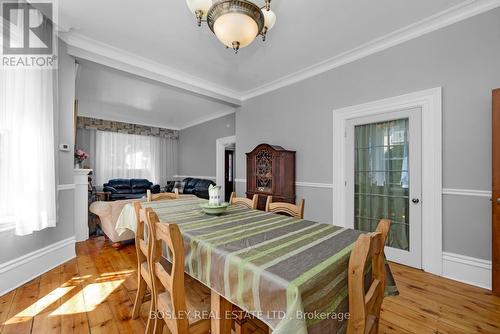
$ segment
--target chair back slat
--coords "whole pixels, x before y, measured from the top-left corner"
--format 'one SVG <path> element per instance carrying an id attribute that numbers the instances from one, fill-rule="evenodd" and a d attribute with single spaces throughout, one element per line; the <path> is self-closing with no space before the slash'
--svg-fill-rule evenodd
<path id="1" fill-rule="evenodd" d="M 159 219 L 155 212 L 150 208 L 144 210 L 149 223 L 149 228 L 151 247 L 149 261 L 152 274 L 153 288 L 153 295 L 155 299 L 163 292 L 168 291 L 168 295 L 172 307 L 171 311 L 173 316 L 174 321 L 165 321 L 171 332 L 176 333 L 189 333 L 189 324 L 185 315 L 187 311 L 184 281 L 184 242 L 179 227 L 175 224 L 160 223 Z M 167 272 L 160 262 L 162 254 L 163 244 L 169 249 L 171 256 L 172 268 L 170 273 Z M 158 299 L 155 304 L 158 306 Z"/>
<path id="2" fill-rule="evenodd" d="M 258 203 L 258 197 L 260 197 L 256 194 L 252 196 L 254 198 L 250 199 L 242 197 L 236 197 L 236 193 L 232 191 L 230 199 L 230 204 L 238 205 L 242 205 L 247 207 L 251 209 L 257 209 Z"/>
<path id="3" fill-rule="evenodd" d="M 378 279 L 374 280 L 370 287 L 368 292 L 365 295 L 365 308 L 369 310 L 373 308 L 378 299 L 378 290 L 380 286 L 380 282 Z"/>
<path id="4" fill-rule="evenodd" d="M 303 199 L 300 200 L 298 206 L 290 203 L 280 202 L 273 202 L 273 197 L 268 195 L 266 203 L 266 212 L 281 213 L 294 217 L 298 218 L 303 219 L 304 215 L 305 200 Z"/>
<path id="5" fill-rule="evenodd" d="M 155 263 L 155 267 L 154 268 L 155 274 L 158 278 L 167 291 L 171 291 L 172 289 L 172 278 L 171 276 L 164 268 L 160 263 Z"/>
<path id="6" fill-rule="evenodd" d="M 377 227 L 376 232 L 360 235 L 351 253 L 349 261 L 348 283 L 350 319 L 348 325 L 348 333 L 353 334 L 378 333 L 378 328 L 381 306 L 384 298 L 385 282 L 385 265 L 384 248 L 390 226 L 390 220 L 381 220 Z M 371 274 L 370 285 L 366 291 L 365 286 L 365 270 L 368 259 L 371 259 Z"/>
<path id="7" fill-rule="evenodd" d="M 152 194 L 148 189 L 147 196 L 147 201 L 150 202 L 154 201 L 171 200 L 179 199 L 179 192 L 177 188 L 176 188 L 173 193 L 164 193 Z"/>

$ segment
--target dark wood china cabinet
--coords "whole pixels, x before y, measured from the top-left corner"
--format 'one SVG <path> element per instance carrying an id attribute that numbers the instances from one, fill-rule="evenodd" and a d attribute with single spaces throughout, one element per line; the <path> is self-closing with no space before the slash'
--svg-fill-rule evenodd
<path id="1" fill-rule="evenodd" d="M 247 157 L 247 189 L 246 194 L 248 198 L 252 198 L 254 194 L 259 194 L 259 202 L 258 209 L 264 210 L 267 196 L 273 196 L 273 201 L 286 202 L 295 204 L 295 151 L 289 151 L 279 146 L 264 144 L 260 144 L 255 149 L 248 153 L 246 153 Z"/>

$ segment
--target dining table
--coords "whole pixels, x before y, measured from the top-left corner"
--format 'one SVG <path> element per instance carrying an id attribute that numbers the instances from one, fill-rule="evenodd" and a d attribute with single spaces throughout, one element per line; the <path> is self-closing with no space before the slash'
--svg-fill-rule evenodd
<path id="1" fill-rule="evenodd" d="M 235 305 L 267 324 L 274 334 L 346 333 L 349 314 L 348 285 L 348 266 L 350 254 L 359 235 L 365 232 L 338 226 L 251 209 L 240 205 L 230 205 L 223 214 L 216 216 L 206 214 L 201 207 L 207 200 L 191 196 L 173 200 L 141 202 L 142 208 L 152 208 L 158 216 L 161 223 L 178 224 L 184 239 L 185 253 L 185 272 L 212 290 L 212 311 L 220 316 L 211 317 L 213 334 L 225 334 L 231 331 L 231 317 L 227 316 Z M 130 229 L 135 232 L 138 224 L 133 204 L 126 204 L 122 210 L 115 227 L 118 234 Z M 398 293 L 389 267 L 386 261 L 386 295 L 394 295 Z M 371 273 L 367 267 L 367 280 Z"/>

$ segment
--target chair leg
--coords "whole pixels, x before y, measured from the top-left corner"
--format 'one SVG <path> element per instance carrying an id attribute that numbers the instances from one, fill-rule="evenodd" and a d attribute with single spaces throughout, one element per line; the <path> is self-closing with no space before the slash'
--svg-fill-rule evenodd
<path id="1" fill-rule="evenodd" d="M 139 315 L 141 306 L 143 302 L 144 297 L 146 293 L 147 286 L 146 282 L 142 277 L 139 269 L 138 276 L 138 282 L 139 282 L 133 309 L 132 314 L 132 319 L 137 319 Z"/>
<path id="2" fill-rule="evenodd" d="M 235 334 L 240 334 L 244 333 L 242 331 L 242 325 L 236 321 L 234 321 L 234 330 Z"/>
<path id="3" fill-rule="evenodd" d="M 245 321 L 241 326 L 241 334 L 250 334 L 249 323 Z"/>
<path id="4" fill-rule="evenodd" d="M 151 299 L 147 322 L 146 326 L 146 330 L 145 333 L 148 334 L 153 334 L 155 329 L 155 322 L 152 318 L 152 315 L 156 308 L 154 303 L 153 299 Z"/>
<path id="5" fill-rule="evenodd" d="M 166 322 L 162 319 L 155 318 L 154 323 L 154 333 L 157 334 L 163 334 L 163 330 L 165 323 Z"/>

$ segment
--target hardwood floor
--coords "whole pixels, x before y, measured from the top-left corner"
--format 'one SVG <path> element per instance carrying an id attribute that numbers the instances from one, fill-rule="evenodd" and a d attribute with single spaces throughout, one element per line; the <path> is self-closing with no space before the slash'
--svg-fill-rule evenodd
<path id="1" fill-rule="evenodd" d="M 77 244 L 77 258 L 70 261 L 48 272 L 5 295 L 0 297 L 0 334 L 15 333 L 144 333 L 147 314 L 146 306 L 141 311 L 141 318 L 132 321 L 130 317 L 136 286 L 136 269 L 134 245 L 128 245 L 117 251 L 102 237 Z M 500 298 L 492 295 L 488 291 L 425 273 L 421 271 L 395 264 L 391 266 L 401 295 L 384 299 L 380 333 L 500 333 Z"/>

